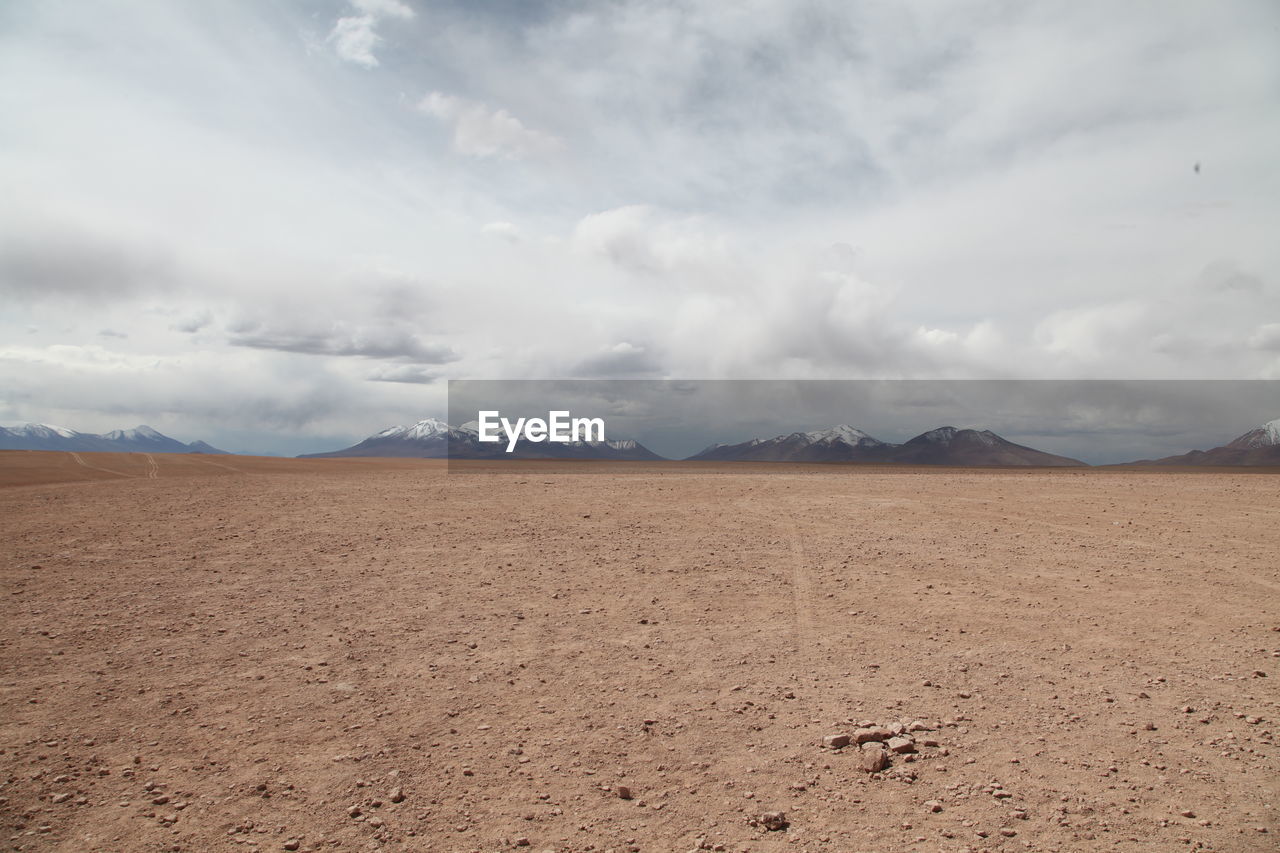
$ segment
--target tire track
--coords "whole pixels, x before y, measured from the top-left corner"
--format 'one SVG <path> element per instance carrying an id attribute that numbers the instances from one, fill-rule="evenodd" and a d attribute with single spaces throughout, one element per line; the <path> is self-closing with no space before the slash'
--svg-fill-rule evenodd
<path id="1" fill-rule="evenodd" d="M 103 472 L 127 478 L 134 478 L 134 475 L 129 474 L 98 466 L 92 465 L 84 461 L 78 452 L 68 451 L 78 464 L 86 468 Z"/>
<path id="2" fill-rule="evenodd" d="M 240 474 L 246 473 L 243 470 L 226 464 L 209 460 L 197 455 L 192 455 L 192 458 L 200 462 Z"/>
<path id="3" fill-rule="evenodd" d="M 148 453 L 144 453 L 148 461 L 149 465 L 147 474 L 147 478 L 152 479 L 157 479 L 158 473 L 158 464 L 152 454 Z"/>
<path id="4" fill-rule="evenodd" d="M 814 594 L 812 577 L 802 538 L 794 511 L 788 504 L 782 516 L 786 532 L 790 559 L 794 618 L 796 634 L 800 654 L 807 654 L 814 646 L 818 633 L 813 611 Z"/>

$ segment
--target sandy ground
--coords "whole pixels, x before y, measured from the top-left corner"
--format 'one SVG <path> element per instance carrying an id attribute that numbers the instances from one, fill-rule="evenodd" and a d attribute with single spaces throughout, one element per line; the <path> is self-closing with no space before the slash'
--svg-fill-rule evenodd
<path id="1" fill-rule="evenodd" d="M 221 850 L 648 851 L 1277 850 L 1280 773 L 1280 478 L 1239 472 L 881 470 L 836 467 L 628 465 L 598 476 L 551 462 L 463 475 L 426 460 L 314 460 L 11 452 L 0 454 L 0 668 L 0 838 L 14 850 Z M 865 724 L 905 726 L 915 745 L 877 774 L 863 770 L 866 749 L 824 747 L 824 736 L 856 733 Z M 786 829 L 765 828 L 764 812 L 785 812 Z"/>

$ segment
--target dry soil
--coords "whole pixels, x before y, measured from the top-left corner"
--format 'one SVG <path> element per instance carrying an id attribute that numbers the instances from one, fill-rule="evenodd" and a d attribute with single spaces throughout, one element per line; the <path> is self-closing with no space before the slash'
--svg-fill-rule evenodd
<path id="1" fill-rule="evenodd" d="M 123 851 L 141 850 L 726 851 L 1275 851 L 1280 773 L 1280 478 L 1243 472 L 997 471 L 630 463 L 607 468 L 545 462 L 450 473 L 438 462 L 0 452 L 0 822 L 3 842 L 14 850 Z M 824 736 L 853 733 L 865 724 L 914 728 L 915 747 L 878 774 L 864 771 L 859 747 L 824 748 Z"/>

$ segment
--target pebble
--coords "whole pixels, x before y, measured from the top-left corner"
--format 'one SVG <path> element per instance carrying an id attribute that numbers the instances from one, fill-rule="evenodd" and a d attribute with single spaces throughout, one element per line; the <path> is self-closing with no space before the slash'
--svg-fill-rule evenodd
<path id="1" fill-rule="evenodd" d="M 943 807 L 942 803 L 936 800 L 929 800 L 924 803 L 924 805 L 929 812 L 936 813 L 943 811 Z"/>
<path id="2" fill-rule="evenodd" d="M 618 785 L 615 789 L 615 793 L 618 798 L 624 800 L 628 800 L 632 799 L 632 791 L 627 785 Z"/>
<path id="3" fill-rule="evenodd" d="M 395 787 L 390 793 L 389 798 L 392 803 L 400 803 L 404 801 L 405 797 L 402 787 Z"/>
<path id="4" fill-rule="evenodd" d="M 784 812 L 778 811 L 764 812 L 760 818 L 760 822 L 766 830 L 773 831 L 778 831 L 786 829 L 789 825 Z"/>
<path id="5" fill-rule="evenodd" d="M 824 747 L 832 749 L 840 749 L 848 745 L 851 739 L 849 735 L 845 734 L 838 734 L 836 735 L 828 735 L 824 737 L 823 742 Z"/>

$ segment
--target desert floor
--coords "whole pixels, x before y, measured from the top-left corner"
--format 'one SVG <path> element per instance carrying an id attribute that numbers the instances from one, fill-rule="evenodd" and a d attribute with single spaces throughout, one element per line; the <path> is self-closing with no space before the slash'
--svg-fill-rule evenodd
<path id="1" fill-rule="evenodd" d="M 1280 632 L 1280 475 L 1122 470 L 998 471 L 630 463 L 606 469 L 549 463 L 448 473 L 440 462 L 0 452 L 0 819 L 4 843 L 15 850 L 217 850 L 650 851 L 1275 850 L 1280 844 Z M 823 740 L 870 724 L 908 726 L 916 748 L 872 775 L 857 744 L 830 750 Z M 767 830 L 761 815 L 781 811 L 788 828 Z"/>

